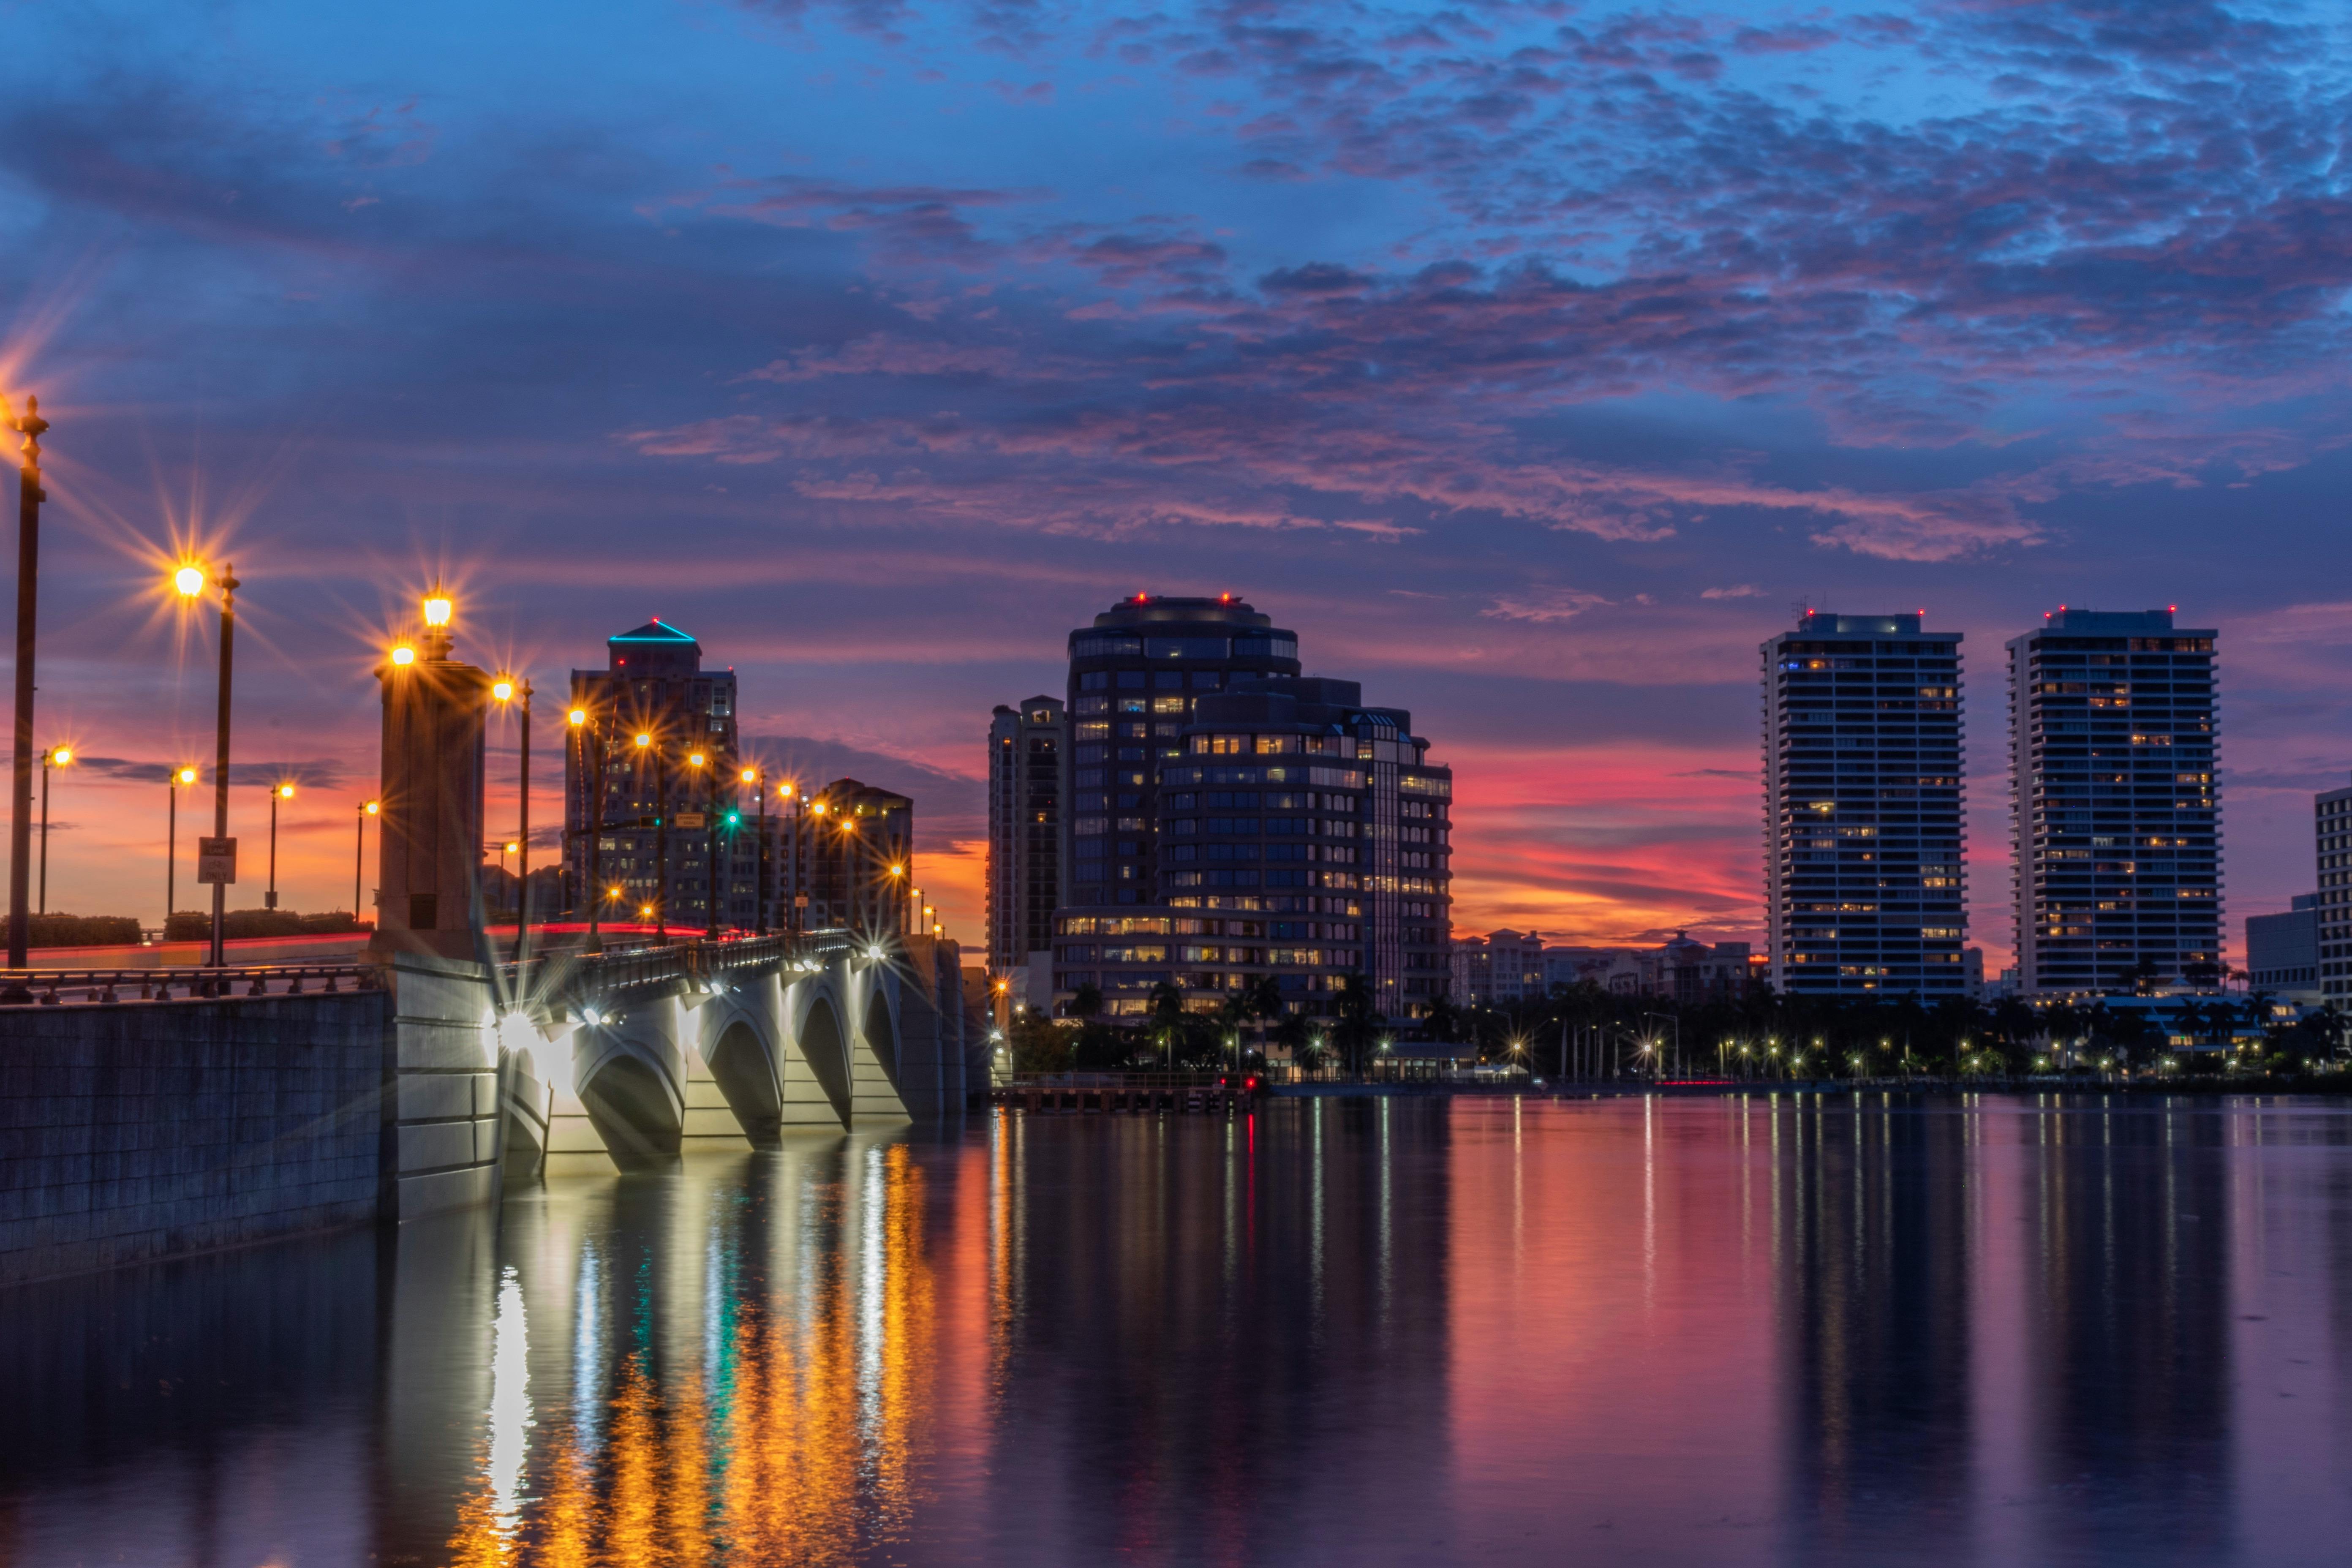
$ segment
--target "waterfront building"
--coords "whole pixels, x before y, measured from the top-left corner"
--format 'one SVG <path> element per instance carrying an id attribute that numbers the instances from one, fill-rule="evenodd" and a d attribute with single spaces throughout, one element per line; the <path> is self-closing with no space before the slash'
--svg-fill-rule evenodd
<path id="1" fill-rule="evenodd" d="M 658 917 L 674 928 L 705 928 L 716 898 L 719 925 L 751 925 L 756 918 L 757 841 L 725 820 L 737 803 L 737 689 L 734 672 L 703 670 L 701 647 L 691 636 L 657 619 L 607 639 L 608 667 L 571 671 L 570 706 L 588 716 L 583 725 L 564 725 L 564 864 L 572 904 L 584 914 L 588 898 L 600 900 L 606 918 L 630 923 Z M 592 834 L 595 839 L 593 885 L 590 880 Z"/>
<path id="2" fill-rule="evenodd" d="M 1539 932 L 1522 933 L 1507 928 L 1486 935 L 1457 938 L 1452 944 L 1450 979 L 1452 1001 L 1460 1005 L 1503 1005 L 1546 997 L 1549 991 L 1545 965 L 1546 950 Z"/>
<path id="3" fill-rule="evenodd" d="M 1763 963 L 1745 942 L 1699 942 L 1679 931 L 1674 939 L 1655 949 L 1557 946 L 1545 949 L 1542 965 L 1547 990 L 1570 989 L 1588 982 L 1612 994 L 1668 999 L 1689 1003 L 1742 1000 L 1762 979 Z"/>
<path id="4" fill-rule="evenodd" d="M 2319 793 L 2315 799 L 2316 881 L 2315 930 L 2322 1000 L 2346 1011 L 2352 1011 L 2352 786 Z"/>
<path id="5" fill-rule="evenodd" d="M 2214 630 L 2175 628 L 2172 611 L 2097 612 L 2061 607 L 2041 629 L 2009 641 L 2014 896 L 2020 990 L 2026 994 L 2088 994 L 2140 985 L 2210 987 L 2221 978 Z"/>
<path id="6" fill-rule="evenodd" d="M 2280 1001 L 2315 1005 L 2326 1000 L 2319 953 L 2321 912 L 2317 894 L 2294 895 L 2288 911 L 2248 917 L 2245 922 L 2246 973 L 2250 990 L 2268 993 Z"/>
<path id="7" fill-rule="evenodd" d="M 1919 614 L 1854 616 L 1807 610 L 1795 627 L 1762 644 L 1767 915 L 1769 983 L 1783 994 L 1828 998 L 1912 994 L 1927 1000 L 1965 994 L 1965 912 L 1961 805 L 1958 633 L 1927 631 Z"/>
<path id="8" fill-rule="evenodd" d="M 1059 858 L 1060 905 L 1150 903 L 1157 897 L 1160 867 L 1157 832 L 1160 766 L 1181 757 L 1181 737 L 1199 701 L 1241 678 L 1299 673 L 1297 636 L 1230 595 L 1213 598 L 1137 595 L 1096 616 L 1092 626 L 1070 633 L 1067 696 L 1070 761 Z"/>
<path id="9" fill-rule="evenodd" d="M 1423 1016 L 1449 985 L 1451 770 L 1431 763 L 1404 710 L 1365 707 L 1357 682 L 1263 675 L 1201 694 L 1158 767 L 1157 815 L 1140 819 L 1157 840 L 1155 898 L 1130 908 L 1114 899 L 1066 907 L 1055 917 L 1057 1006 L 1086 984 L 1100 987 L 1112 1015 L 1140 1013 L 1150 987 L 1165 979 L 1204 1009 L 1272 974 L 1291 1014 L 1329 1016 L 1351 974 L 1360 973 L 1379 1013 L 1399 1024 Z M 1096 821 L 1075 835 L 1081 844 L 1109 825 Z"/>
<path id="10" fill-rule="evenodd" d="M 1060 700 L 1042 695 L 1026 700 L 1017 710 L 1001 704 L 993 711 L 989 736 L 990 836 L 987 874 L 988 969 L 1007 983 L 1010 1001 L 1026 1003 L 1033 985 L 1040 998 L 1049 992 L 1054 914 L 1060 894 L 1063 775 L 1067 759 L 1068 734 L 1066 705 Z"/>

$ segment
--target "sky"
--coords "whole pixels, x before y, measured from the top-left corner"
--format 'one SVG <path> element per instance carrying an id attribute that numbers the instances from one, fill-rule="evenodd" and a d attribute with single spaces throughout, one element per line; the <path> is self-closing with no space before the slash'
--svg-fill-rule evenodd
<path id="1" fill-rule="evenodd" d="M 376 767 L 375 661 L 436 575 L 456 586 L 459 654 L 559 690 L 612 635 L 659 615 L 740 675 L 743 731 L 774 769 L 856 775 L 916 797 L 920 871 L 955 936 L 980 941 L 988 710 L 1062 686 L 1066 633 L 1127 594 L 1237 594 L 1300 634 L 1304 665 L 1406 709 L 1456 778 L 1455 924 L 1591 942 L 1760 939 L 1759 645 L 1800 607 L 1915 611 L 1963 637 L 1972 938 L 1997 966 L 2011 950 L 2003 644 L 2057 606 L 2179 607 L 2181 624 L 2219 629 L 2228 927 L 2312 887 L 2310 794 L 2350 777 L 2346 286 L 2352 283 L 2352 19 L 2340 5 L 2168 0 L 1978 0 L 1853 5 L 760 3 L 0 5 L 0 389 L 48 416 L 38 739 L 85 759 L 52 783 L 52 908 L 160 915 L 169 765 L 210 755 L 214 644 L 163 592 L 176 555 L 233 560 L 241 590 L 232 830 L 257 847 L 271 782 L 296 781 L 278 833 L 285 903 L 350 906 L 355 814 Z M 516 757 L 509 726 L 493 731 L 493 830 L 511 829 Z M 532 815 L 543 828 L 560 805 L 542 744 Z"/>

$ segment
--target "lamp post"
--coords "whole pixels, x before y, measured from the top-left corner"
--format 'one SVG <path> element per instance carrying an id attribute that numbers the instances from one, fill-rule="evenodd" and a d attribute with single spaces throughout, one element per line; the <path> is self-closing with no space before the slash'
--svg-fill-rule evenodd
<path id="1" fill-rule="evenodd" d="M 167 783 L 167 881 L 164 933 L 168 940 L 170 919 L 174 911 L 176 859 L 176 806 L 179 789 L 195 784 L 198 773 L 193 766 L 183 766 L 173 771 Z"/>
<path id="2" fill-rule="evenodd" d="M 29 938 L 28 883 L 35 692 L 39 506 L 47 497 L 41 482 L 39 438 L 50 426 L 38 414 L 37 397 L 27 397 L 26 415 L 13 417 L 0 399 L 0 421 L 24 437 L 19 479 L 19 557 L 16 638 L 8 968 L 20 971 L 26 966 Z M 10 983 L 0 1002 L 29 1003 L 33 995 L 21 981 Z"/>
<path id="3" fill-rule="evenodd" d="M 766 935 L 767 883 L 766 879 L 767 847 L 765 829 L 766 798 L 763 782 L 757 766 L 747 766 L 740 771 L 740 781 L 751 788 L 758 803 L 755 858 L 754 935 Z"/>
<path id="4" fill-rule="evenodd" d="M 502 703 L 520 696 L 518 710 L 520 759 L 519 829 L 515 843 L 518 861 L 516 963 L 520 964 L 528 951 L 528 848 L 530 824 L 530 700 L 533 689 L 526 677 L 518 683 L 512 677 L 500 677 L 492 686 L 492 696 Z"/>
<path id="5" fill-rule="evenodd" d="M 719 934 L 719 910 L 716 871 L 718 828 L 712 778 L 709 769 L 710 759 L 704 752 L 696 751 L 688 752 L 685 760 L 701 786 L 702 824 L 706 837 L 706 867 L 705 897 L 706 913 L 705 938 L 715 941 Z"/>
<path id="6" fill-rule="evenodd" d="M 278 906 L 278 893 L 275 886 L 276 844 L 279 800 L 291 800 L 295 793 L 295 786 L 290 781 L 273 786 L 270 796 L 270 821 L 268 848 L 268 882 L 265 897 L 265 908 L 274 910 Z"/>
<path id="7" fill-rule="evenodd" d="M 602 725 L 591 726 L 591 713 L 586 708 L 574 706 L 566 717 L 583 753 L 580 759 L 583 771 L 586 771 L 586 749 L 593 742 L 595 749 L 591 803 L 583 816 L 590 828 L 584 890 L 589 900 L 589 924 L 583 949 L 590 953 L 602 952 L 600 920 L 603 900 L 600 855 L 605 802 L 604 775 L 606 747 Z"/>
<path id="8" fill-rule="evenodd" d="M 381 807 L 379 801 L 370 800 L 361 804 L 356 812 L 353 912 L 356 924 L 362 914 L 364 826 L 367 817 L 379 814 Z"/>
<path id="9" fill-rule="evenodd" d="M 60 769 L 71 763 L 73 754 L 70 747 L 60 745 L 43 752 L 39 828 L 39 860 L 37 912 L 46 914 L 46 891 L 48 833 L 50 774 L 54 769 Z"/>
<path id="10" fill-rule="evenodd" d="M 793 802 L 793 813 L 788 828 L 789 836 L 786 877 L 786 930 L 789 934 L 797 934 L 801 929 L 800 915 L 801 899 L 799 868 L 802 797 L 794 784 L 788 782 L 779 787 L 780 797 Z"/>
<path id="11" fill-rule="evenodd" d="M 656 942 L 666 942 L 668 871 L 667 854 L 667 762 L 662 751 L 655 746 L 654 736 L 648 731 L 640 731 L 635 738 L 641 760 L 649 756 L 655 767 L 656 802 L 656 892 L 653 910 Z"/>
<path id="12" fill-rule="evenodd" d="M 227 826 L 235 616 L 234 593 L 240 584 L 229 564 L 224 563 L 217 581 L 222 593 L 217 705 L 214 838 L 226 841 Z M 215 879 L 213 885 L 211 928 L 207 963 L 217 968 L 225 963 L 226 881 Z M 173 574 L 174 585 L 184 599 L 194 600 L 206 587 L 206 574 L 194 564 L 184 564 Z M 394 651 L 394 662 L 404 663 L 414 660 L 414 652 L 404 647 Z"/>

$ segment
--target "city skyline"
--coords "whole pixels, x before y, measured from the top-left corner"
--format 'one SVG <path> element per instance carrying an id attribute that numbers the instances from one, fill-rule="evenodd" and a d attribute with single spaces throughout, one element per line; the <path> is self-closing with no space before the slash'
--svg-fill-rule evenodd
<path id="1" fill-rule="evenodd" d="M 51 417 L 40 741 L 82 752 L 56 786 L 52 907 L 158 913 L 167 765 L 207 755 L 209 668 L 146 597 L 177 529 L 236 562 L 241 611 L 238 832 L 257 834 L 273 772 L 303 784 L 280 829 L 284 901 L 328 909 L 348 900 L 351 811 L 373 772 L 370 666 L 420 586 L 445 573 L 459 592 L 466 656 L 529 668 L 546 693 L 599 637 L 662 616 L 740 674 L 745 749 L 912 796 L 928 882 L 960 938 L 982 941 L 982 718 L 994 703 L 1061 689 L 1059 631 L 1126 594 L 1242 595 L 1297 632 L 1310 658 L 1431 721 L 1463 786 L 1456 922 L 1602 943 L 1693 933 L 1762 943 L 1752 649 L 1798 605 L 1919 607 L 1968 637 L 1970 942 L 2004 963 L 2008 828 L 1991 651 L 2060 605 L 2181 608 L 2227 646 L 2228 953 L 2241 963 L 2242 921 L 2311 890 L 2310 795 L 2341 782 L 2352 612 L 2326 585 L 2341 574 L 2341 229 L 2330 131 L 2341 21 L 2292 7 L 2188 8 L 2179 27 L 2124 36 L 2064 5 L 1927 7 L 1903 29 L 1818 25 L 1738 5 L 1654 16 L 1499 7 L 1480 25 L 1305 5 L 1271 31 L 1237 11 L 1115 12 L 1024 36 L 906 6 L 465 17 L 427 5 L 366 21 L 231 6 L 229 25 L 114 7 L 21 16 L 0 156 L 0 275 L 22 307 L 0 329 L 0 383 Z M 499 733 L 492 799 L 512 787 L 511 732 Z"/>

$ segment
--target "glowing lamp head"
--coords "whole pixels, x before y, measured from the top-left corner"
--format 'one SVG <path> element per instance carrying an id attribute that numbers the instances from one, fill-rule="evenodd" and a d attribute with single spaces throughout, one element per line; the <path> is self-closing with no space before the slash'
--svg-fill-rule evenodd
<path id="1" fill-rule="evenodd" d="M 196 782 L 197 774 L 196 770 L 192 767 L 183 767 L 177 771 L 176 777 L 178 783 L 183 785 L 191 785 Z"/>
<path id="2" fill-rule="evenodd" d="M 825 804 L 822 801 L 811 802 L 810 808 L 814 815 L 821 816 L 825 813 Z"/>
<path id="3" fill-rule="evenodd" d="M 888 868 L 888 874 L 895 878 L 904 875 L 904 868 L 900 865 L 894 864 Z"/>
<path id="4" fill-rule="evenodd" d="M 390 656 L 392 663 L 395 666 L 404 668 L 414 664 L 415 658 L 415 653 L 413 647 L 404 645 L 394 647 Z"/>
<path id="5" fill-rule="evenodd" d="M 639 732 L 635 738 L 635 743 L 637 748 L 642 750 L 650 748 L 653 739 L 649 732 Z"/>
<path id="6" fill-rule="evenodd" d="M 493 682 L 490 692 L 497 700 L 503 702 L 512 700 L 515 690 L 514 683 L 510 679 L 501 678 Z"/>
<path id="7" fill-rule="evenodd" d="M 574 708 L 568 713 L 568 721 L 574 728 L 584 727 L 588 716 L 585 709 Z"/>
<path id="8" fill-rule="evenodd" d="M 747 767 L 741 770 L 739 776 L 741 782 L 747 784 L 754 784 L 758 781 L 756 769 Z"/>
<path id="9" fill-rule="evenodd" d="M 275 793 L 281 799 L 290 799 L 294 797 L 296 792 L 294 784 L 285 783 L 277 786 Z"/>
<path id="10" fill-rule="evenodd" d="M 174 573 L 173 580 L 175 589 L 183 597 L 194 598 L 202 593 L 205 584 L 205 575 L 202 569 L 193 564 L 179 567 Z"/>
<path id="11" fill-rule="evenodd" d="M 641 918 L 651 919 L 655 908 L 649 903 L 641 906 L 640 912 Z"/>
<path id="12" fill-rule="evenodd" d="M 705 753 L 698 752 L 690 752 L 688 758 L 688 765 L 696 768 L 699 768 L 705 765 L 707 759 Z"/>
<path id="13" fill-rule="evenodd" d="M 436 627 L 445 627 L 450 624 L 453 612 L 453 602 L 446 595 L 436 593 L 424 599 L 422 608 L 425 625 Z"/>
<path id="14" fill-rule="evenodd" d="M 377 801 L 372 800 L 364 803 L 363 809 L 366 815 L 379 815 L 381 811 L 381 804 Z"/>
<path id="15" fill-rule="evenodd" d="M 789 799 L 795 795 L 795 786 L 789 782 L 780 786 L 779 791 L 780 797 Z"/>
<path id="16" fill-rule="evenodd" d="M 51 754 L 51 759 L 55 765 L 61 767 L 70 763 L 73 757 L 71 747 L 60 746 L 54 749 Z"/>
<path id="17" fill-rule="evenodd" d="M 520 847 L 518 841 L 507 841 L 503 847 L 503 853 L 513 854 L 519 852 Z"/>

